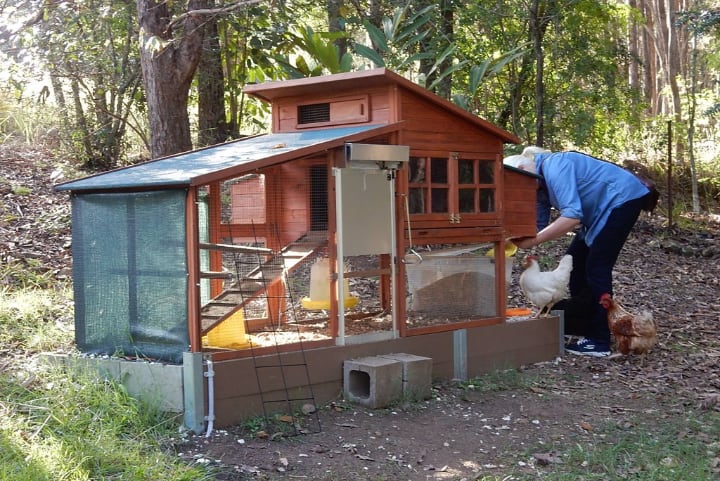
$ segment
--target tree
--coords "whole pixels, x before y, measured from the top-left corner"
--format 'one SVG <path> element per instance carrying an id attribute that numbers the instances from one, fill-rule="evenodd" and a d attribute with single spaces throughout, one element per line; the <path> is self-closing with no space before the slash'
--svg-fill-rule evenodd
<path id="1" fill-rule="evenodd" d="M 17 7 L 26 18 L 19 29 L 0 36 L 7 40 L 6 46 L 16 53 L 21 63 L 32 57 L 49 75 L 50 83 L 59 112 L 60 135 L 82 168 L 93 170 L 105 170 L 119 166 L 125 154 L 125 134 L 129 128 L 139 132 L 139 128 L 130 122 L 130 115 L 134 111 L 140 86 L 139 63 L 135 46 L 135 10 L 125 2 L 104 2 L 93 0 L 84 0 L 73 3 L 73 9 L 59 2 L 18 2 Z"/>
<path id="2" fill-rule="evenodd" d="M 198 105 L 198 145 L 203 146 L 213 145 L 228 140 L 231 134 L 226 118 L 225 105 L 224 79 L 217 18 L 210 17 L 204 27 L 204 35 L 202 52 L 197 71 Z M 214 0 L 207 0 L 207 7 L 214 7 Z"/>
<path id="3" fill-rule="evenodd" d="M 204 33 L 204 16 L 192 12 L 205 7 L 205 0 L 189 0 L 187 11 L 182 18 L 173 20 L 168 2 L 161 0 L 138 0 L 137 5 L 140 30 L 140 54 L 148 111 L 150 130 L 150 151 L 152 159 L 192 149 L 188 104 L 189 89 L 196 69 L 201 57 Z"/>

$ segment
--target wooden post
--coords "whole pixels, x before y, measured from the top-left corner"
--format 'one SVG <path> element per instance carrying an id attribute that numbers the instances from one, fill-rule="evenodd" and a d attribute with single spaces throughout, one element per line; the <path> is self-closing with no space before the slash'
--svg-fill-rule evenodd
<path id="1" fill-rule="evenodd" d="M 198 243 L 199 243 L 198 234 L 198 218 L 196 200 L 197 202 L 197 188 L 191 187 L 188 191 L 186 197 L 185 213 L 186 221 L 186 254 L 188 274 L 188 284 L 187 288 L 188 302 L 187 306 L 188 312 L 188 328 L 190 344 L 190 351 L 195 353 L 202 351 L 201 338 L 200 313 L 200 267 Z"/>

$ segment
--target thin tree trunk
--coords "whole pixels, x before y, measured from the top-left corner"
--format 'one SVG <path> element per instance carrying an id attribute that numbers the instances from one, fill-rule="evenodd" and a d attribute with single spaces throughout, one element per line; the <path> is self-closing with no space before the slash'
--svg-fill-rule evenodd
<path id="1" fill-rule="evenodd" d="M 533 0 L 530 10 L 530 29 L 535 57 L 536 72 L 535 73 L 535 91 L 536 139 L 535 144 L 539 146 L 544 146 L 544 86 L 543 82 L 544 74 L 544 55 L 542 43 L 543 33 L 541 14 L 539 7 L 539 0 Z"/>
<path id="2" fill-rule="evenodd" d="M 628 80 L 630 88 L 636 90 L 640 90 L 640 34 L 638 25 L 636 20 L 633 20 L 629 29 L 629 52 L 630 60 L 628 70 Z M 629 0 L 629 7 L 633 9 L 638 9 L 637 0 Z"/>
<path id="3" fill-rule="evenodd" d="M 198 97 L 198 145 L 203 146 L 213 145 L 226 141 L 229 135 L 225 112 L 224 85 L 224 79 L 217 21 L 214 17 L 206 23 L 201 57 L 197 71 Z M 212 7 L 214 2 L 210 0 L 207 7 Z"/>
<path id="4" fill-rule="evenodd" d="M 70 81 L 73 98 L 75 117 L 75 123 L 76 127 L 80 132 L 84 151 L 86 158 L 83 164 L 84 168 L 95 169 L 95 156 L 93 151 L 92 144 L 83 106 L 80 91 L 80 87 L 77 79 L 73 78 Z"/>
<path id="5" fill-rule="evenodd" d="M 700 207 L 698 187 L 698 178 L 695 159 L 694 144 L 695 125 L 696 103 L 697 61 L 697 47 L 696 43 L 697 35 L 696 33 L 693 38 L 692 46 L 689 84 L 690 82 L 688 109 L 688 131 L 687 135 L 688 147 L 688 154 L 691 177 L 692 201 L 694 214 L 700 213 Z"/>

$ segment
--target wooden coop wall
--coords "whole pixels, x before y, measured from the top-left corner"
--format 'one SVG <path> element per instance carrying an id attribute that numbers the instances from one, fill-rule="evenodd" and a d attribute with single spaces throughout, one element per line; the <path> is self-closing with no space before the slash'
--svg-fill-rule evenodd
<path id="1" fill-rule="evenodd" d="M 412 92 L 402 89 L 398 101 L 402 119 L 405 123 L 401 143 L 411 146 L 412 151 L 425 150 L 455 152 L 480 152 L 493 156 L 501 156 L 503 151 L 503 140 L 490 132 L 483 130 L 435 104 L 431 103 Z"/>
<path id="2" fill-rule="evenodd" d="M 528 175 L 504 169 L 503 173 L 504 185 L 503 219 L 504 235 L 508 238 L 530 236 L 536 235 L 536 213 L 537 179 Z"/>

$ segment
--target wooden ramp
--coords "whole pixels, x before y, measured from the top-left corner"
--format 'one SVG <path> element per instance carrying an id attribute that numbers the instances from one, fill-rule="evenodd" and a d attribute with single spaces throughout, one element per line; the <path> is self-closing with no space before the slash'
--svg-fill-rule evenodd
<path id="1" fill-rule="evenodd" d="M 201 310 L 201 332 L 203 336 L 209 331 L 231 315 L 242 308 L 250 301 L 262 296 L 270 287 L 283 280 L 284 273 L 290 273 L 306 258 L 327 245 L 327 235 L 317 236 L 308 235 L 283 248 L 279 253 L 272 255 L 272 251 L 268 249 L 218 244 L 201 244 L 201 248 L 241 252 L 246 253 L 252 252 L 271 256 L 267 260 L 261 263 L 248 274 L 203 306 Z M 210 278 L 230 277 L 233 273 L 206 273 L 201 277 Z"/>

